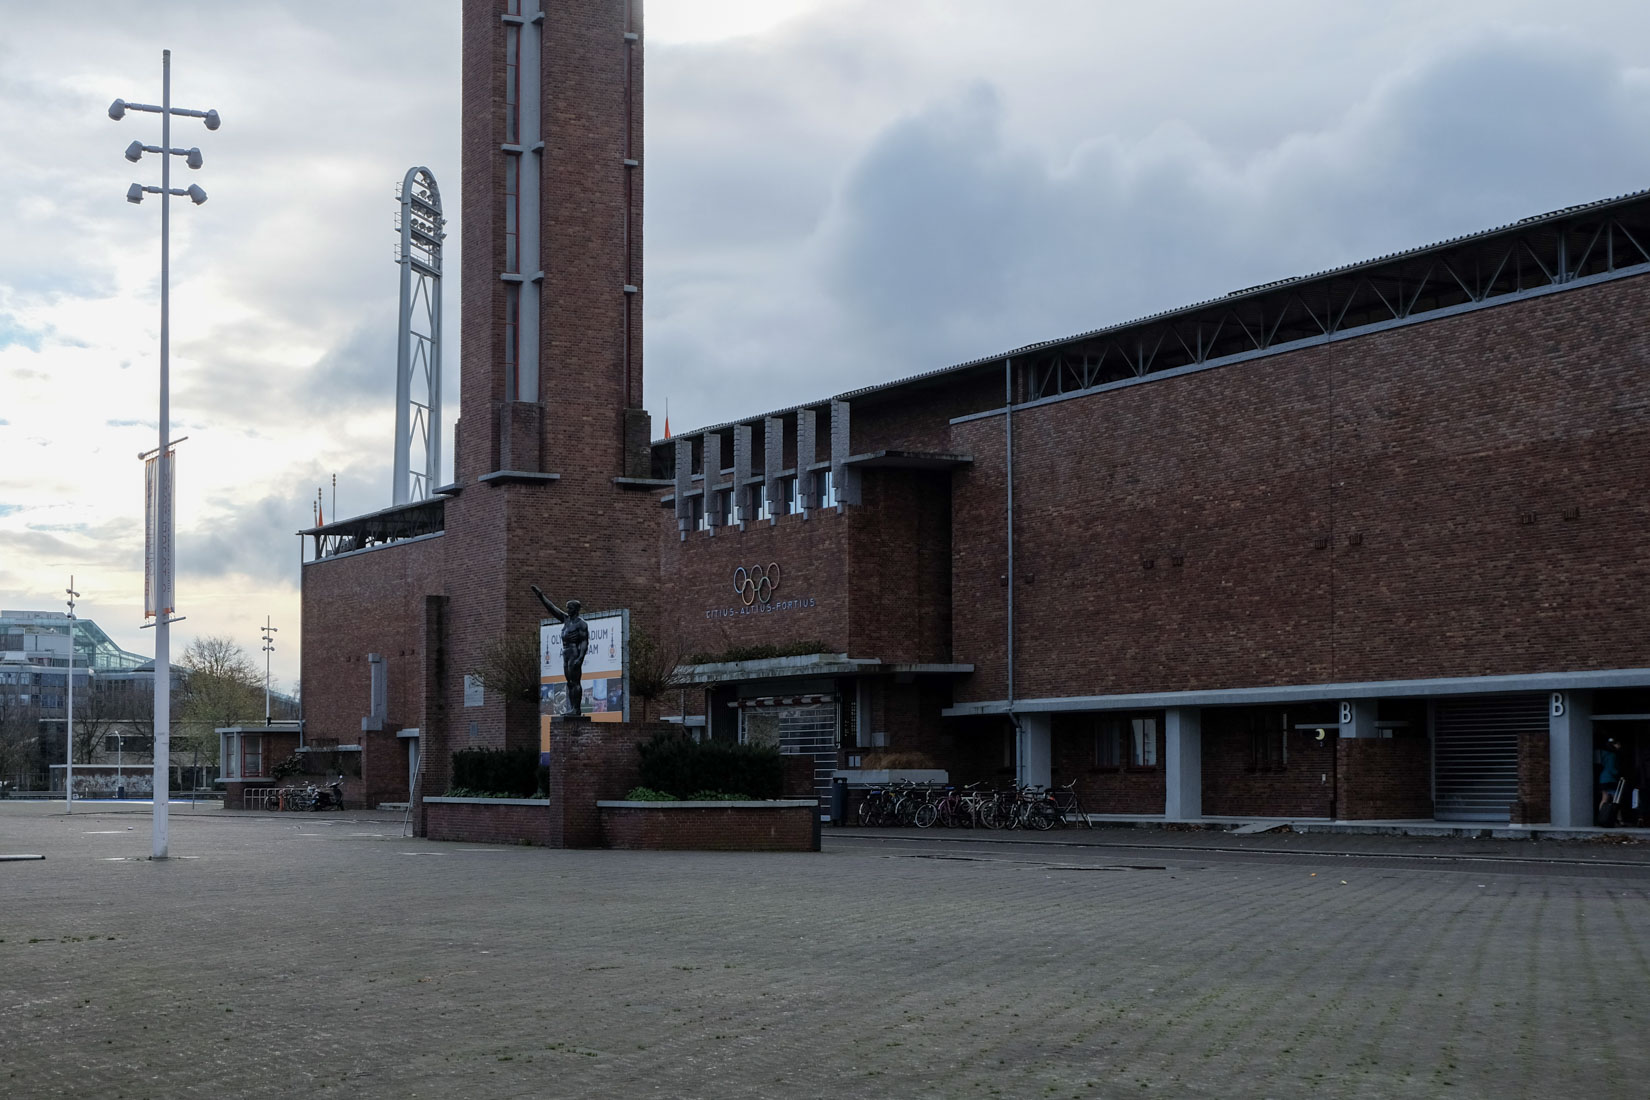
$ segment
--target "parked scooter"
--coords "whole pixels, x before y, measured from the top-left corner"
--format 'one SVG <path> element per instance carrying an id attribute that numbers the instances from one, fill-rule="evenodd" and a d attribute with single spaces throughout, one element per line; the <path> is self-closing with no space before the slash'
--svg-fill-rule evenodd
<path id="1" fill-rule="evenodd" d="M 340 810 L 344 808 L 343 800 L 342 775 L 326 787 L 315 791 L 315 795 L 311 806 L 312 810 Z"/>

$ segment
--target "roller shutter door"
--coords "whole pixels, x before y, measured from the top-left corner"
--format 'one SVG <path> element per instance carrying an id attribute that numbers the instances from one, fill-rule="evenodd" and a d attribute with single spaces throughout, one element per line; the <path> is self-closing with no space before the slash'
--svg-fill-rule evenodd
<path id="1" fill-rule="evenodd" d="M 1545 734 L 1549 728 L 1545 695 L 1513 695 L 1437 702 L 1434 714 L 1434 796 L 1436 820 L 1508 823 L 1512 804 L 1518 800 L 1518 751 L 1520 734 Z"/>

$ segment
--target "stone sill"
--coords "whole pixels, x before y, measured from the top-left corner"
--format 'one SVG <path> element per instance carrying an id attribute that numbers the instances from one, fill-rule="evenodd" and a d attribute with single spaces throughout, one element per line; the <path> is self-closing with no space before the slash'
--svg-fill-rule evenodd
<path id="1" fill-rule="evenodd" d="M 518 806 L 539 806 L 548 807 L 550 803 L 548 799 L 499 798 L 427 796 L 421 800 L 427 804 L 495 805 Z"/>
<path id="2" fill-rule="evenodd" d="M 768 809 L 791 808 L 817 808 L 818 802 L 812 799 L 793 799 L 788 800 L 754 801 L 686 801 L 597 801 L 596 806 L 605 809 L 674 810 L 697 809 Z M 445 800 L 450 801 L 487 801 L 483 800 Z"/>

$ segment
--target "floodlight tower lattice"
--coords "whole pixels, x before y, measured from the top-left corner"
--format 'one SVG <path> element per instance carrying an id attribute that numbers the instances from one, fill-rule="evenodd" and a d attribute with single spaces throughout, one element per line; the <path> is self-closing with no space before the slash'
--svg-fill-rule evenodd
<path id="1" fill-rule="evenodd" d="M 399 505 L 431 497 L 440 476 L 442 295 L 441 290 L 441 256 L 445 225 L 437 183 L 427 167 L 410 168 L 399 188 L 397 263 L 401 266 L 397 364 L 397 385 L 392 504 Z"/>

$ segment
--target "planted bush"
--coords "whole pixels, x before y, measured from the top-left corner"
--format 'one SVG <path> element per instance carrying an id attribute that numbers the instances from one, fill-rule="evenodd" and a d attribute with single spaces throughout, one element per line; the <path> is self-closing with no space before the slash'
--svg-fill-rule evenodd
<path id="1" fill-rule="evenodd" d="M 468 749 L 455 751 L 452 755 L 451 789 L 472 792 L 482 792 L 482 796 L 522 798 L 532 798 L 548 788 L 547 770 L 539 765 L 539 753 L 536 748 L 510 750 L 488 749 Z"/>
<path id="2" fill-rule="evenodd" d="M 759 800 L 780 798 L 783 785 L 781 757 L 777 747 L 710 741 L 696 742 L 684 733 L 671 731 L 658 734 L 638 747 L 641 756 L 640 785 L 681 798 L 703 798 L 707 792 L 741 796 Z"/>

